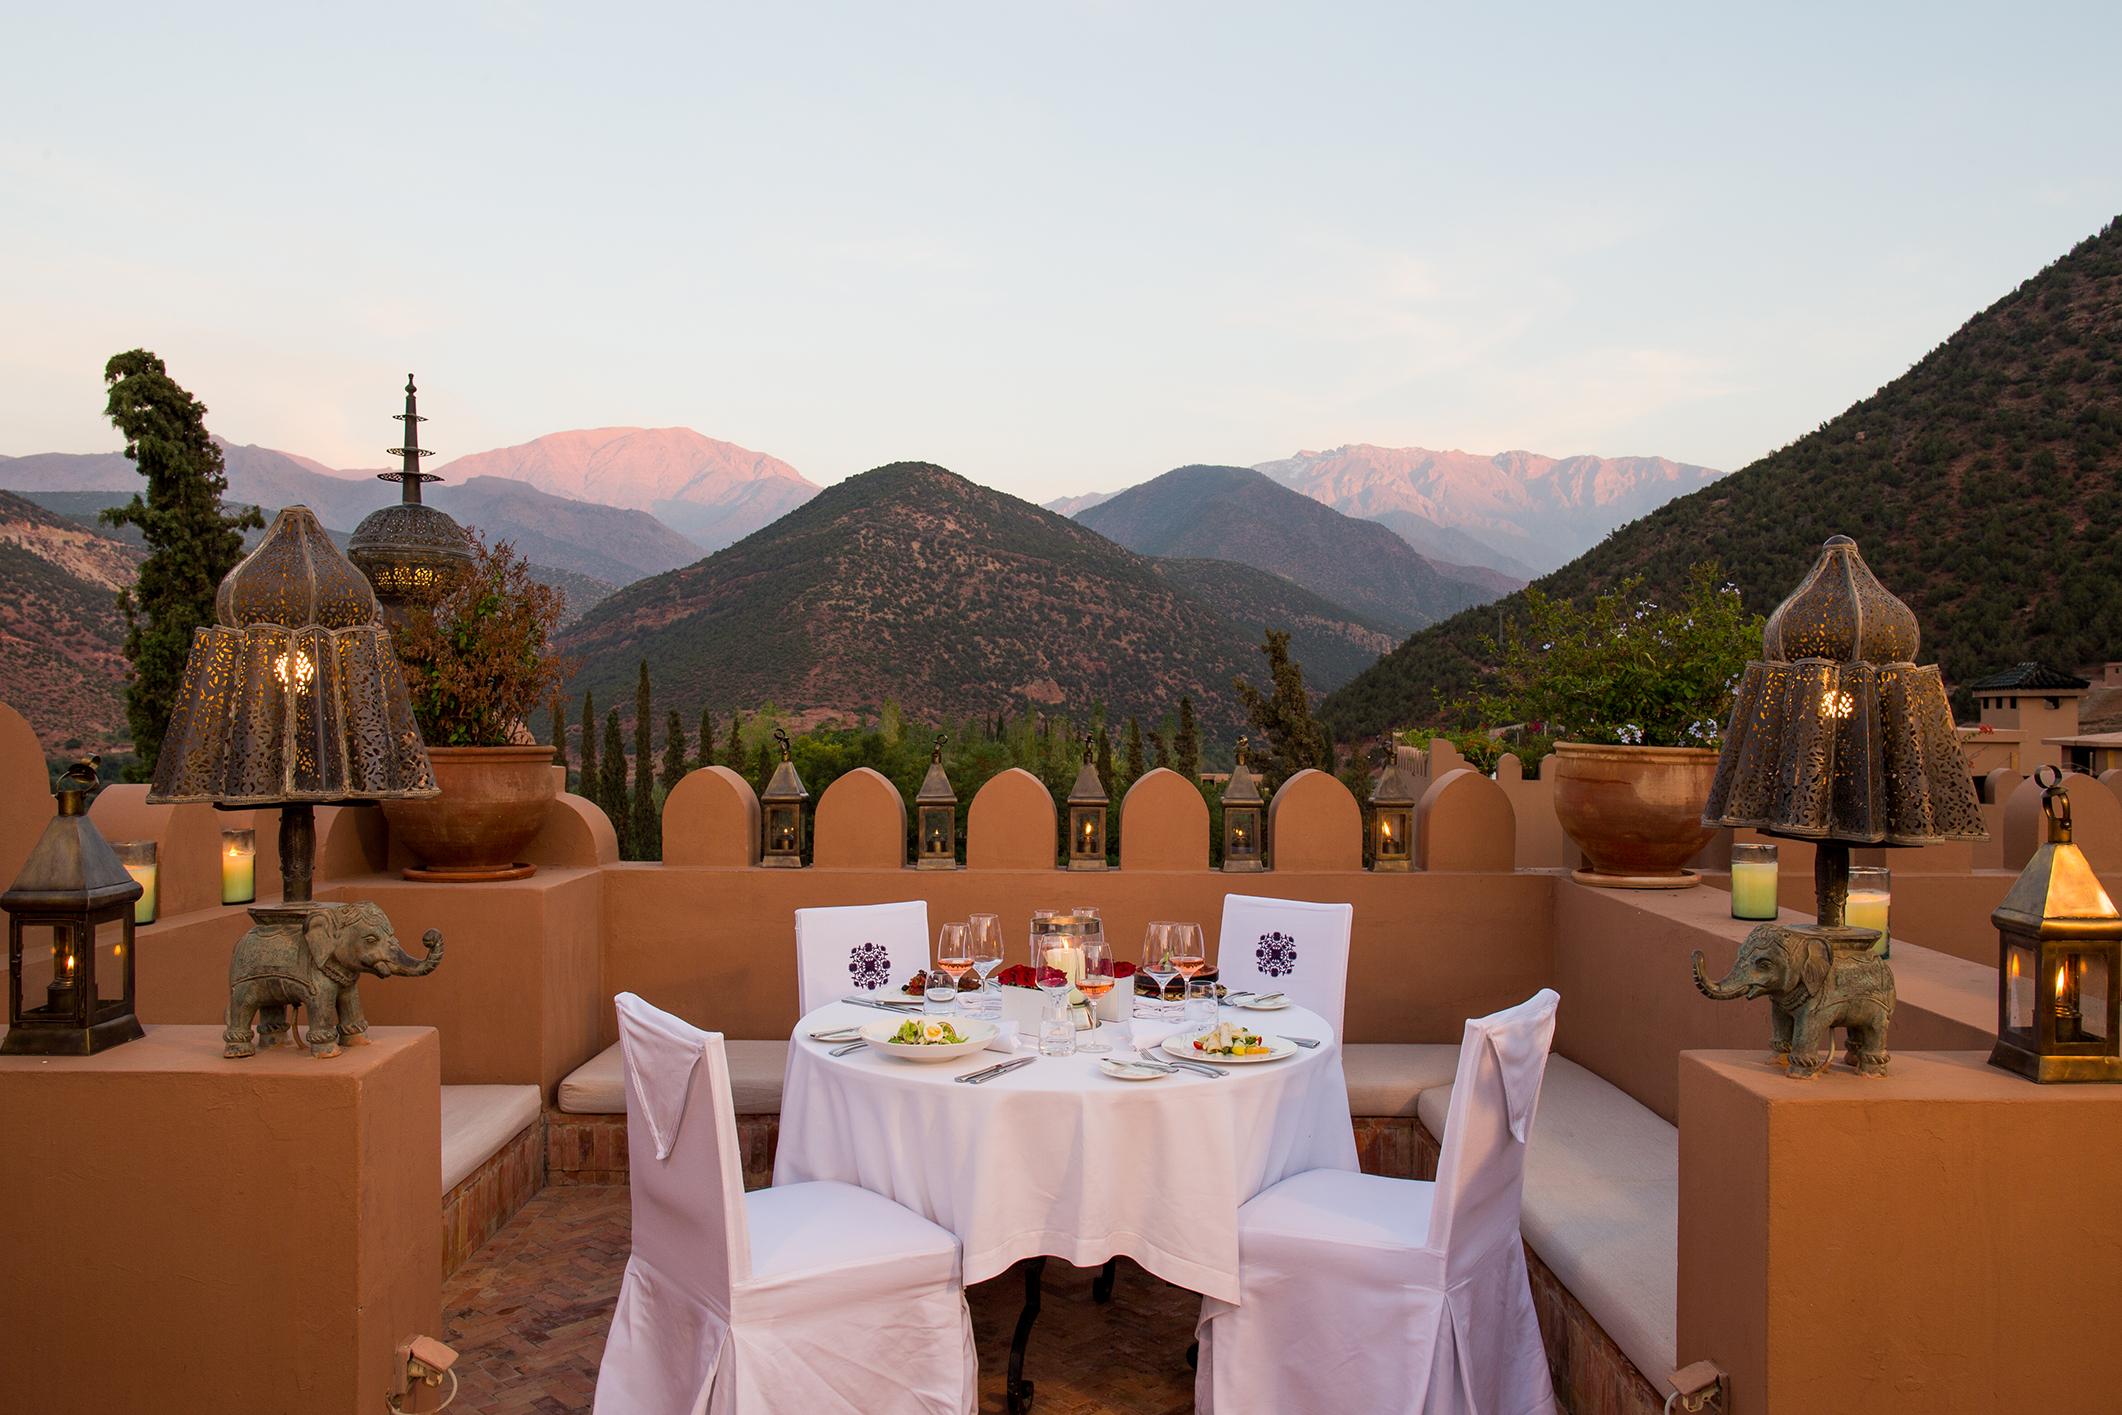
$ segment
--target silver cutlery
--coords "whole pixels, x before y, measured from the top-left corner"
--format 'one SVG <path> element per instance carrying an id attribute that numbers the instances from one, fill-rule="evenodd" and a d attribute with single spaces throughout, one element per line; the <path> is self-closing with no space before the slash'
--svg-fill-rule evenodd
<path id="1" fill-rule="evenodd" d="M 853 1040 L 859 1033 L 859 1029 L 854 1027 L 846 1027 L 812 1032 L 809 1039 L 827 1043 Z"/>
<path id="2" fill-rule="evenodd" d="M 848 997 L 842 1000 L 847 1004 L 864 1006 L 899 1013 L 919 1013 L 922 1009 L 922 1003 L 897 1003 L 868 998 Z"/>
<path id="3" fill-rule="evenodd" d="M 1261 994 L 1241 991 L 1227 996 L 1225 1000 L 1230 1001 L 1242 998 L 1256 1004 L 1271 1003 L 1284 1000 L 1286 995 L 1280 992 Z"/>
<path id="4" fill-rule="evenodd" d="M 1322 1044 L 1319 1040 L 1292 1036 L 1285 1038 L 1298 1046 L 1308 1049 L 1315 1048 Z"/>
<path id="5" fill-rule="evenodd" d="M 1035 1055 L 1019 1058 L 954 1078 L 956 1081 L 969 1084 L 979 1084 L 1013 1072 L 1029 1065 L 1038 1059 Z"/>
<path id="6" fill-rule="evenodd" d="M 1161 1066 L 1182 1070 L 1213 1079 L 1226 1079 L 1229 1073 L 1225 1070 L 1205 1063 L 1189 1060 L 1158 1058 L 1153 1059 L 1145 1058 L 1142 1064 L 1155 1068 Z"/>
<path id="7" fill-rule="evenodd" d="M 862 1049 L 870 1045 L 866 1039 L 860 1039 L 843 1045 L 833 1047 L 827 1055 L 834 1057 L 840 1057 Z"/>

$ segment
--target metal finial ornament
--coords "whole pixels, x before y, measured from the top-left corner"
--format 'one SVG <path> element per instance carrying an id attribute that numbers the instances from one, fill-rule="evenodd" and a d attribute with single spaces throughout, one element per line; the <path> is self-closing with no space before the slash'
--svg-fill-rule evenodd
<path id="1" fill-rule="evenodd" d="M 784 762 L 792 760 L 792 742 L 785 729 L 777 726 L 772 735 L 779 748 L 781 754 L 781 758 Z"/>
<path id="2" fill-rule="evenodd" d="M 938 731 L 934 737 L 932 752 L 932 764 L 941 764 L 943 757 L 943 749 L 947 739 L 947 734 Z"/>
<path id="3" fill-rule="evenodd" d="M 437 601 L 468 570 L 473 560 L 468 534 L 445 511 L 423 504 L 421 486 L 443 479 L 419 469 L 420 459 L 433 454 L 419 445 L 418 424 L 427 420 L 417 412 L 417 393 L 412 374 L 408 374 L 404 412 L 393 416 L 405 424 L 404 445 L 387 450 L 401 459 L 401 468 L 377 474 L 379 480 L 400 484 L 400 501 L 371 513 L 355 528 L 347 554 L 373 585 L 386 622 L 399 626 L 416 606 Z"/>
<path id="4" fill-rule="evenodd" d="M 1235 750 L 1235 763 L 1242 766 L 1248 764 L 1249 737 L 1242 735 L 1237 739 Z"/>

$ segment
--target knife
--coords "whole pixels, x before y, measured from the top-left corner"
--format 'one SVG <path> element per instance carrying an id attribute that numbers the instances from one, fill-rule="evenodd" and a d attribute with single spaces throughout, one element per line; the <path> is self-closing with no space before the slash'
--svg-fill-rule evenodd
<path id="1" fill-rule="evenodd" d="M 1037 1059 L 1036 1055 L 1018 1058 L 977 1072 L 955 1078 L 958 1081 L 970 1084 L 979 1084 L 1010 1073 L 1029 1065 Z"/>
<path id="2" fill-rule="evenodd" d="M 871 998 L 857 997 L 850 996 L 842 999 L 843 1003 L 865 1006 L 895 1012 L 919 1012 L 923 1005 L 918 1003 L 894 1003 Z"/>
<path id="3" fill-rule="evenodd" d="M 1290 1036 L 1285 1038 L 1296 1045 L 1308 1049 L 1315 1048 L 1322 1044 L 1319 1040 L 1307 1038 Z"/>

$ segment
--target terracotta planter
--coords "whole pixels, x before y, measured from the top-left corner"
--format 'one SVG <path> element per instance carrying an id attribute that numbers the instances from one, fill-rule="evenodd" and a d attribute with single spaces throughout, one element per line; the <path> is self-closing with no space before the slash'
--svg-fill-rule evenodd
<path id="1" fill-rule="evenodd" d="M 1699 876 L 1682 868 L 1715 834 L 1702 820 L 1719 753 L 1708 749 L 1584 744 L 1557 742 L 1550 765 L 1555 772 L 1554 807 L 1563 829 L 1589 859 L 1591 868 L 1575 871 L 1574 879 L 1586 884 L 1625 888 L 1687 888 L 1699 883 Z"/>
<path id="2" fill-rule="evenodd" d="M 537 867 L 522 862 L 522 855 L 543 824 L 547 806 L 557 795 L 552 748 L 543 746 L 429 748 L 429 754 L 442 795 L 424 801 L 386 801 L 381 805 L 393 837 L 402 842 L 420 864 L 403 870 L 405 878 L 430 881 L 486 881 L 529 877 Z"/>

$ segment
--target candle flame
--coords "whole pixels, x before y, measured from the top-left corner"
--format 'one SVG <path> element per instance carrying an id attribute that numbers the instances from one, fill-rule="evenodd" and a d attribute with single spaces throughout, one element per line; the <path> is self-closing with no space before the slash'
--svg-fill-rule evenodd
<path id="1" fill-rule="evenodd" d="M 2068 981 L 2069 967 L 2068 960 L 2058 962 L 2056 969 L 2054 987 L 2057 994 L 2061 996 L 2066 990 Z"/>

